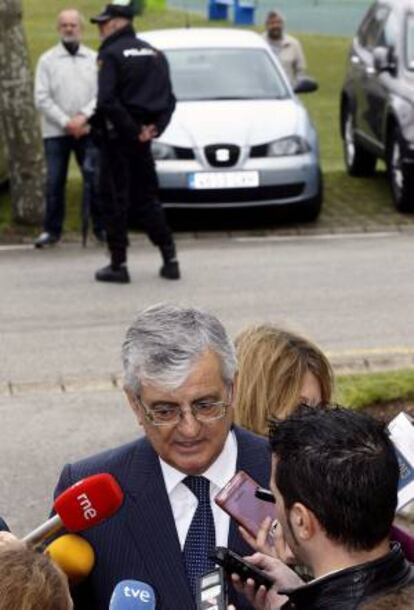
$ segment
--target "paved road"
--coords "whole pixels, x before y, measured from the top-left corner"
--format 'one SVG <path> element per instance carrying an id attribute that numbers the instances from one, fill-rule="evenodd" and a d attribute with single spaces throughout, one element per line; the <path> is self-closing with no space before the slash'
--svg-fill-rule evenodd
<path id="1" fill-rule="evenodd" d="M 162 299 L 201 305 L 217 313 L 233 334 L 247 323 L 264 319 L 288 323 L 314 337 L 338 362 L 366 357 L 384 363 L 395 357 L 414 363 L 414 283 L 414 238 L 408 234 L 373 235 L 277 238 L 180 239 L 180 256 L 183 272 L 182 282 L 169 283 L 157 277 L 159 262 L 157 252 L 140 239 L 132 246 L 130 264 L 133 282 L 127 286 L 99 285 L 92 280 L 93 270 L 103 262 L 103 251 L 91 246 L 85 252 L 75 245 L 66 245 L 43 253 L 28 249 L 0 249 L 0 448 L 0 513 L 6 517 L 16 532 L 22 534 L 38 524 L 47 514 L 51 491 L 63 463 L 130 439 L 137 433 L 134 420 L 115 385 L 120 370 L 119 349 L 126 328 L 137 309 Z"/>
<path id="2" fill-rule="evenodd" d="M 281 238 L 186 239 L 180 240 L 180 257 L 184 278 L 179 282 L 168 282 L 157 277 L 159 262 L 157 251 L 141 239 L 131 250 L 130 267 L 133 282 L 126 286 L 98 284 L 93 281 L 93 271 L 104 262 L 103 251 L 92 247 L 84 251 L 77 245 L 68 245 L 45 251 L 0 249 L 1 338 L 0 355 L 0 391 L 7 392 L 7 384 L 55 382 L 63 378 L 68 384 L 81 378 L 95 379 L 117 374 L 120 370 L 119 349 L 126 327 L 133 318 L 136 310 L 158 301 L 167 300 L 197 304 L 216 312 L 233 334 L 250 322 L 264 320 L 286 323 L 305 332 L 316 340 L 327 350 L 339 356 L 349 353 L 411 353 L 414 343 L 414 285 L 412 281 L 414 266 L 414 240 L 412 235 L 401 234 L 379 235 L 371 234 L 356 236 L 325 236 Z"/>

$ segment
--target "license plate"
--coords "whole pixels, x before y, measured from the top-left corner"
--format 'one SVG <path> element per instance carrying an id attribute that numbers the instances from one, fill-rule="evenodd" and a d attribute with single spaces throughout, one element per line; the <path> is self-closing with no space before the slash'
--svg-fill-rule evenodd
<path id="1" fill-rule="evenodd" d="M 250 188 L 259 186 L 259 171 L 240 171 L 236 172 L 197 172 L 188 175 L 188 184 L 190 189 L 214 189 L 237 188 Z"/>

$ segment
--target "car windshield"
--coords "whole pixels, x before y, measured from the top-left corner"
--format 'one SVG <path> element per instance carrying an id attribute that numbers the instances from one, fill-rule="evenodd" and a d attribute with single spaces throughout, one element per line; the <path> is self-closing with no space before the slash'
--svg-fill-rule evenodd
<path id="1" fill-rule="evenodd" d="M 414 70 L 414 15 L 410 15 L 407 20 L 406 43 L 407 65 L 410 70 Z"/>
<path id="2" fill-rule="evenodd" d="M 183 49 L 166 51 L 170 67 L 174 93 L 179 101 L 198 100 L 271 99 L 283 99 L 289 97 L 287 88 L 276 66 L 264 49 L 224 48 L 216 49 Z"/>

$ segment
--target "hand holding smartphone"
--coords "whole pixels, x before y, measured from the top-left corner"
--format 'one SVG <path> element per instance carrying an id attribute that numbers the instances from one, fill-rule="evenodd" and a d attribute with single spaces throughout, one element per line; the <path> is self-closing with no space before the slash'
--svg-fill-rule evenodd
<path id="1" fill-rule="evenodd" d="M 218 565 L 222 567 L 226 575 L 237 574 L 244 583 L 249 579 L 253 580 L 255 584 L 255 589 L 257 589 L 261 586 L 263 586 L 268 590 L 272 587 L 273 583 L 271 579 L 261 570 L 250 564 L 239 555 L 233 551 L 224 547 L 216 547 L 214 556 L 212 558 Z"/>
<path id="2" fill-rule="evenodd" d="M 215 502 L 242 526 L 255 538 L 258 533 L 261 525 L 266 517 L 270 517 L 272 521 L 276 518 L 275 504 L 266 499 L 262 499 L 263 493 L 267 491 L 262 489 L 257 482 L 244 471 L 239 471 L 215 497 Z M 262 494 L 260 498 L 256 494 L 257 490 L 261 490 Z"/>

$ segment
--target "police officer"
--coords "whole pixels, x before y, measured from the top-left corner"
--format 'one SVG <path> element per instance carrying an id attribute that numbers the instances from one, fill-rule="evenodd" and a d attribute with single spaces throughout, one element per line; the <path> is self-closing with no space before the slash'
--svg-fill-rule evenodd
<path id="1" fill-rule="evenodd" d="M 167 224 L 164 212 L 158 198 L 158 183 L 151 151 L 151 141 L 162 133 L 168 124 L 175 106 L 175 98 L 172 91 L 167 60 L 163 54 L 138 38 L 132 26 L 133 9 L 122 0 L 116 0 L 95 17 L 91 18 L 91 22 L 97 24 L 102 42 L 98 56 L 99 71 L 97 109 L 92 121 L 92 126 L 99 139 L 101 152 L 100 185 L 108 247 L 111 257 L 111 263 L 95 273 L 96 281 L 128 283 L 130 279 L 126 264 L 128 240 L 127 233 L 128 211 L 129 206 L 136 212 L 152 243 L 160 248 L 163 261 L 160 276 L 169 279 L 179 279 L 180 274 L 173 237 Z"/>

